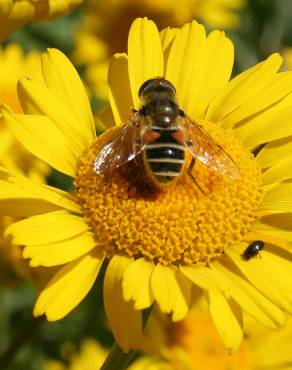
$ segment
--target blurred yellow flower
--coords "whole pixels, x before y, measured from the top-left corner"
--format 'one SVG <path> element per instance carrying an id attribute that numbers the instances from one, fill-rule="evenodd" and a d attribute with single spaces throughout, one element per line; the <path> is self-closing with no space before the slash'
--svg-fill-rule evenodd
<path id="1" fill-rule="evenodd" d="M 118 343 L 125 352 L 137 346 L 142 336 L 142 311 L 156 302 L 163 313 L 171 314 L 173 321 L 183 320 L 196 299 L 198 290 L 208 297 L 208 309 L 225 346 L 233 353 L 239 346 L 243 336 L 241 315 L 244 310 L 261 324 L 274 329 L 285 323 L 285 312 L 292 313 L 291 233 L 291 186 L 292 84 L 292 73 L 277 73 L 283 59 L 276 54 L 230 80 L 233 63 L 233 45 L 223 32 L 215 31 L 206 36 L 204 27 L 195 22 L 178 29 L 166 29 L 159 33 L 154 23 L 146 19 L 136 19 L 130 30 L 128 53 L 115 55 L 110 64 L 108 78 L 111 107 L 104 113 L 105 124 L 115 122 L 117 126 L 96 139 L 94 124 L 87 96 L 78 75 L 66 57 L 57 50 L 49 50 L 42 58 L 43 82 L 27 79 L 20 80 L 18 93 L 25 114 L 14 114 L 6 106 L 1 109 L 6 124 L 26 148 L 56 169 L 75 179 L 75 191 L 73 195 L 54 188 L 38 184 L 3 169 L 0 173 L 0 208 L 2 213 L 11 216 L 18 214 L 28 218 L 11 225 L 6 231 L 13 243 L 25 245 L 24 256 L 31 259 L 31 266 L 62 266 L 39 296 L 34 309 L 35 316 L 45 314 L 50 321 L 61 319 L 79 304 L 92 287 L 105 258 L 109 260 L 104 281 L 104 303 L 109 325 Z M 93 165 L 100 147 L 132 115 L 131 108 L 139 109 L 138 90 L 144 81 L 161 75 L 175 84 L 179 105 L 208 132 L 233 158 L 240 170 L 239 178 L 232 180 L 198 162 L 193 174 L 210 194 L 204 196 L 190 181 L 185 168 L 176 182 L 151 198 L 143 184 L 130 189 L 129 171 L 137 170 L 135 160 L 104 177 L 93 172 Z M 261 258 L 242 259 L 242 253 L 252 240 L 262 240 L 267 244 Z M 259 152 L 255 158 L 251 151 Z"/>
<path id="2" fill-rule="evenodd" d="M 103 363 L 106 357 L 107 351 L 100 346 L 94 339 L 85 339 L 81 344 L 79 352 L 73 354 L 70 360 L 70 364 L 67 370 L 99 370 Z"/>
<path id="3" fill-rule="evenodd" d="M 0 0 L 0 43 L 6 37 L 17 29 L 30 22 L 36 22 L 47 21 L 69 13 L 73 8 L 82 3 L 83 0 Z"/>
<path id="4" fill-rule="evenodd" d="M 84 23 L 81 29 L 87 36 L 83 39 L 84 43 L 88 43 L 89 39 L 93 38 L 90 43 L 92 46 L 95 38 L 98 45 L 103 40 L 111 56 L 114 53 L 124 51 L 127 45 L 127 37 L 130 26 L 134 19 L 145 14 L 155 21 L 159 28 L 164 28 L 170 25 L 173 27 L 180 27 L 185 23 L 194 19 L 199 19 L 205 22 L 213 28 L 232 28 L 238 25 L 240 20 L 239 15 L 235 12 L 245 6 L 245 0 L 181 0 L 179 4 L 174 0 L 163 0 L 158 2 L 153 0 L 142 0 L 138 2 L 134 0 L 106 0 L 102 2 L 95 1 L 90 2 L 85 17 Z M 100 56 L 100 47 L 94 47 L 92 51 L 87 49 L 88 60 L 93 60 Z M 77 33 L 77 42 L 80 36 Z M 85 56 L 79 54 L 81 58 Z"/>
<path id="5" fill-rule="evenodd" d="M 9 239 L 3 235 L 6 228 L 18 219 L 16 218 L 6 217 L 0 216 L 0 281 L 1 285 L 12 286 L 18 286 L 21 280 L 25 280 L 29 282 L 38 290 L 44 287 L 45 285 L 54 274 L 54 269 L 46 269 L 42 267 L 33 268 L 29 266 L 29 261 L 23 259 L 22 255 L 23 251 L 23 247 L 19 245 L 12 245 Z"/>
<path id="6" fill-rule="evenodd" d="M 292 320 L 290 317 L 285 326 L 276 331 L 269 330 L 259 325 L 248 317 L 244 315 L 244 338 L 237 352 L 233 354 L 229 353 L 224 346 L 214 326 L 210 316 L 206 313 L 201 301 L 199 305 L 190 312 L 185 319 L 179 322 L 175 323 L 166 318 L 162 318 L 159 314 L 152 316 L 145 333 L 145 341 L 146 349 L 158 354 L 162 353 L 163 357 L 171 364 L 173 370 L 196 370 L 200 369 L 209 370 L 280 370 L 289 369 L 292 362 L 292 356 L 290 348 L 292 337 Z M 151 349 L 146 347 L 152 345 Z"/>
<path id="7" fill-rule="evenodd" d="M 24 76 L 40 79 L 42 78 L 40 59 L 40 53 L 35 51 L 29 52 L 26 56 L 23 52 L 21 48 L 18 44 L 11 44 L 4 48 L 0 49 L 0 103 L 9 105 L 12 110 L 16 113 L 23 113 L 17 95 L 17 85 L 18 79 Z M 37 181 L 43 182 L 45 177 L 48 173 L 48 166 L 34 156 L 21 145 L 7 129 L 2 121 L 0 112 L 0 165 L 11 170 L 20 172 Z"/>
<path id="8" fill-rule="evenodd" d="M 43 370 L 66 370 L 66 365 L 61 361 L 50 359 L 45 361 L 45 365 L 43 366 Z"/>
<path id="9" fill-rule="evenodd" d="M 40 79 L 42 77 L 40 59 L 40 53 L 36 51 L 32 51 L 25 55 L 20 45 L 14 43 L 0 49 L 0 97 L 1 101 L 9 104 L 14 111 L 18 113 L 22 112 L 17 96 L 17 82 L 20 77 L 27 76 Z"/>
<path id="10" fill-rule="evenodd" d="M 93 339 L 87 338 L 81 343 L 79 351 L 74 353 L 70 357 L 67 361 L 69 365 L 65 365 L 60 362 L 50 360 L 47 363 L 44 370 L 99 370 L 104 362 L 108 353 L 97 341 Z M 128 370 L 175 370 L 165 362 L 155 357 L 148 356 L 144 356 L 134 362 L 131 366 L 127 367 Z"/>
<path id="11" fill-rule="evenodd" d="M 17 95 L 17 82 L 20 77 L 27 76 L 38 78 L 42 77 L 39 52 L 31 52 L 25 55 L 19 45 L 15 44 L 11 44 L 5 48 L 0 49 L 0 103 L 8 104 L 16 114 L 22 112 Z M 45 178 L 49 171 L 48 165 L 41 161 L 24 148 L 6 128 L 0 113 L 0 165 L 8 169 L 28 176 L 29 178 L 39 182 L 44 182 Z M 2 282 L 11 283 L 17 281 L 20 277 L 31 281 L 38 285 L 42 284 L 44 279 L 48 274 L 41 269 L 30 269 L 27 261 L 23 260 L 22 255 L 22 247 L 17 245 L 12 246 L 8 239 L 2 235 L 6 227 L 13 222 L 16 222 L 12 218 L 0 217 L 0 278 Z"/>
<path id="12" fill-rule="evenodd" d="M 187 316 L 184 320 L 174 323 L 165 316 L 163 317 L 159 314 L 154 314 L 149 321 L 144 337 L 145 347 L 148 354 L 141 357 L 130 366 L 127 370 L 248 370 L 289 370 L 292 362 L 292 356 L 290 347 L 292 338 L 292 321 L 290 317 L 285 326 L 276 331 L 269 330 L 259 325 L 248 317 L 244 317 L 244 329 L 245 335 L 237 352 L 233 354 L 229 353 L 224 346 L 214 326 L 210 316 L 206 312 L 201 301 Z M 67 359 L 68 365 L 61 361 L 51 360 L 46 362 L 45 370 L 99 370 L 103 363 L 108 353 L 96 340 L 88 338 L 81 343 L 79 351 L 74 353 Z"/>

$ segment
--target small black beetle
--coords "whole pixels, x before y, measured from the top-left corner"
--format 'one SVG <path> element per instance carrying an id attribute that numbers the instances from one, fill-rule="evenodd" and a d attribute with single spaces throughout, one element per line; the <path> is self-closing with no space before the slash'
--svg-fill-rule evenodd
<path id="1" fill-rule="evenodd" d="M 258 255 L 259 251 L 263 249 L 264 247 L 264 242 L 259 240 L 257 240 L 248 245 L 248 246 L 245 250 L 242 255 L 241 255 L 243 259 L 248 260 Z"/>

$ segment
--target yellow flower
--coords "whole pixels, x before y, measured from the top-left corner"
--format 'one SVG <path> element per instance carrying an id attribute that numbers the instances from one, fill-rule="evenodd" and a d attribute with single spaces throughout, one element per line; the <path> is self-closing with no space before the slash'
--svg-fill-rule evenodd
<path id="1" fill-rule="evenodd" d="M 34 78 L 41 79 L 42 77 L 40 61 L 40 53 L 36 51 L 32 51 L 25 55 L 23 51 L 19 45 L 15 43 L 1 49 L 0 50 L 0 98 L 2 103 L 9 104 L 12 109 L 17 113 L 23 112 L 17 97 L 17 82 L 20 77 L 27 76 Z"/>
<path id="2" fill-rule="evenodd" d="M 100 369 L 106 357 L 107 351 L 100 346 L 94 339 L 88 339 L 90 338 L 84 340 L 81 344 L 80 351 L 77 353 L 73 354 L 70 360 L 69 370 L 96 370 Z"/>
<path id="3" fill-rule="evenodd" d="M 0 42 L 6 37 L 17 29 L 30 22 L 36 22 L 47 21 L 66 14 L 83 1 L 84 0 L 1 0 L 0 5 Z"/>
<path id="4" fill-rule="evenodd" d="M 145 14 L 154 19 L 157 25 L 161 28 L 171 25 L 178 28 L 188 21 L 195 19 L 199 19 L 205 22 L 213 28 L 233 28 L 239 24 L 240 19 L 236 11 L 245 6 L 245 0 L 182 0 L 179 4 L 174 0 L 163 0 L 159 2 L 152 0 L 143 0 L 138 2 L 134 0 L 107 0 L 101 3 L 97 2 L 91 2 L 87 10 L 85 21 L 82 29 L 85 33 L 84 43 L 94 45 L 94 39 L 97 39 L 97 45 L 100 44 L 100 40 L 104 41 L 108 48 L 110 55 L 117 52 L 120 52 L 126 48 L 128 31 L 133 20 L 142 14 Z M 95 47 L 91 50 L 84 50 L 89 60 L 93 60 L 100 57 L 102 51 L 100 46 Z M 116 32 L 116 25 L 119 25 L 119 33 Z M 80 58 L 84 58 L 84 54 L 79 53 Z M 77 40 L 81 41 L 79 35 L 77 35 Z"/>
<path id="5" fill-rule="evenodd" d="M 1 212 L 12 216 L 17 213 L 28 218 L 11 225 L 6 231 L 14 243 L 25 245 L 24 256 L 31 259 L 31 266 L 61 266 L 59 271 L 39 296 L 34 311 L 35 316 L 45 314 L 50 321 L 61 319 L 79 304 L 91 288 L 105 259 L 109 260 L 104 281 L 104 304 L 109 324 L 118 343 L 126 351 L 137 346 L 142 334 L 141 311 L 156 302 L 163 313 L 170 313 L 174 322 L 184 318 L 200 292 L 207 296 L 209 311 L 226 347 L 232 352 L 238 348 L 242 339 L 241 312 L 245 311 L 266 327 L 275 328 L 285 323 L 285 312 L 292 312 L 292 280 L 290 259 L 291 245 L 291 141 L 291 73 L 277 73 L 282 58 L 277 54 L 230 80 L 233 61 L 233 44 L 222 32 L 214 31 L 206 37 L 204 27 L 194 22 L 178 30 L 166 29 L 159 34 L 154 23 L 145 18 L 134 21 L 130 32 L 128 54 L 115 55 L 110 65 L 108 79 L 111 108 L 103 113 L 104 123 L 125 123 L 132 114 L 130 109 L 139 107 L 138 91 L 142 83 L 152 77 L 163 76 L 175 85 L 180 106 L 210 134 L 233 158 L 240 170 L 239 178 L 232 180 L 198 162 L 193 175 L 209 195 L 199 191 L 184 170 L 175 183 L 156 193 L 141 174 L 140 185 L 130 188 L 129 172 L 137 168 L 135 160 L 106 176 L 97 175 L 92 168 L 99 149 L 117 127 L 97 138 L 87 96 L 76 72 L 66 57 L 56 50 L 50 50 L 41 58 L 44 83 L 28 79 L 21 79 L 18 90 L 25 115 L 12 114 L 5 106 L 1 111 L 9 128 L 30 151 L 53 167 L 75 179 L 75 191 L 73 195 L 54 188 L 34 183 L 25 178 L 2 169 L 0 186 Z M 266 244 L 260 258 L 244 259 L 240 256 L 252 240 L 263 240 Z M 255 158 L 251 152 L 261 146 L 266 143 Z"/>
<path id="6" fill-rule="evenodd" d="M 87 338 L 81 343 L 80 348 L 78 352 L 73 353 L 68 360 L 69 364 L 68 366 L 62 365 L 62 362 L 56 362 L 48 361 L 45 370 L 99 370 L 104 362 L 107 356 L 107 352 L 95 339 Z M 153 356 L 145 356 L 134 362 L 131 366 L 126 369 L 130 370 L 173 370 L 172 367 L 163 361 Z"/>
<path id="7" fill-rule="evenodd" d="M 195 370 L 199 369 L 210 370 L 260 370 L 264 369 L 275 370 L 289 369 L 292 359 L 290 347 L 292 335 L 292 322 L 291 318 L 287 321 L 286 326 L 276 331 L 272 331 L 258 325 L 248 317 L 244 315 L 244 331 L 245 335 L 241 344 L 237 352 L 233 354 L 228 353 L 216 331 L 210 317 L 203 308 L 203 303 L 199 308 L 197 307 L 190 312 L 185 319 L 177 323 L 173 323 L 168 319 L 162 319 L 159 314 L 153 315 L 151 318 L 145 334 L 145 345 L 152 345 L 151 352 L 163 353 L 164 358 L 171 364 L 173 370 Z"/>
<path id="8" fill-rule="evenodd" d="M 17 82 L 19 78 L 26 75 L 31 77 L 40 78 L 42 77 L 39 52 L 31 52 L 25 55 L 18 44 L 12 44 L 0 50 L 0 102 L 8 104 L 17 114 L 22 112 L 17 95 Z M 6 128 L 0 114 L 0 165 L 10 170 L 15 171 L 26 175 L 31 179 L 41 182 L 45 182 L 45 178 L 49 171 L 48 165 L 41 161 L 24 148 Z M 22 257 L 22 248 L 18 245 L 12 246 L 9 241 L 2 235 L 6 227 L 17 220 L 5 217 L 0 217 L 0 257 L 1 273 L 0 278 L 2 282 L 11 283 L 18 281 L 20 277 L 30 281 L 39 286 L 48 278 L 47 273 L 42 269 L 31 269 L 28 264 Z"/>
<path id="9" fill-rule="evenodd" d="M 50 359 L 50 360 L 45 361 L 45 363 L 43 367 L 43 370 L 66 370 L 66 367 L 61 361 L 55 360 Z"/>
<path id="10" fill-rule="evenodd" d="M 17 95 L 17 82 L 20 77 L 27 76 L 33 78 L 42 79 L 40 60 L 40 53 L 33 51 L 25 55 L 18 44 L 12 44 L 0 50 L 0 103 L 9 105 L 15 113 L 23 113 Z M 0 114 L 0 165 L 11 170 L 20 172 L 35 180 L 43 182 L 45 177 L 48 173 L 48 166 L 32 155 L 22 147 L 11 133 L 6 128 Z"/>
<path id="11" fill-rule="evenodd" d="M 292 321 L 290 317 L 284 327 L 276 331 L 269 330 L 257 324 L 248 317 L 244 315 L 244 338 L 237 352 L 233 354 L 229 353 L 224 346 L 212 322 L 204 307 L 203 299 L 197 307 L 193 308 L 184 320 L 174 323 L 167 317 L 156 312 L 149 321 L 144 337 L 144 348 L 148 354 L 144 355 L 130 366 L 127 370 L 196 370 L 200 369 L 209 370 L 260 370 L 264 369 L 275 370 L 284 370 L 283 365 L 291 364 L 292 358 L 290 347 L 292 335 Z M 81 343 L 79 352 L 73 352 L 67 360 L 68 366 L 60 361 L 47 361 L 45 370 L 99 370 L 108 353 L 95 339 L 87 338 Z M 289 366 L 284 368 L 288 370 Z"/>

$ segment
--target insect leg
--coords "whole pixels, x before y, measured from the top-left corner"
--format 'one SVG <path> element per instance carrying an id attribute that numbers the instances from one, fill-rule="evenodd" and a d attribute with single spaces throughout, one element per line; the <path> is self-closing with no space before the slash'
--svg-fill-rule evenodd
<path id="1" fill-rule="evenodd" d="M 192 172 L 194 168 L 196 161 L 196 160 L 193 156 L 190 164 L 188 168 L 188 174 L 199 190 L 200 190 L 202 194 L 206 195 L 206 192 L 202 189 Z"/>

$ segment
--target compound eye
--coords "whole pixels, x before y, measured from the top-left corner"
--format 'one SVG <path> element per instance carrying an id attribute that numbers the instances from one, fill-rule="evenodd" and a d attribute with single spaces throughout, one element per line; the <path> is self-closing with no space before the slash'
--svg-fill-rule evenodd
<path id="1" fill-rule="evenodd" d="M 176 90 L 173 84 L 167 80 L 163 80 L 163 85 L 173 92 L 174 96 L 176 94 Z"/>
<path id="2" fill-rule="evenodd" d="M 164 90 L 171 91 L 174 96 L 176 94 L 176 90 L 174 86 L 169 81 L 164 79 L 165 78 L 153 78 L 155 79 L 150 79 L 144 82 L 141 86 L 139 90 L 138 96 L 141 97 L 142 95 L 146 95 L 150 92 L 155 90 L 156 91 L 162 91 Z"/>
<path id="3" fill-rule="evenodd" d="M 156 79 L 148 79 L 150 80 L 146 80 L 141 86 L 139 90 L 138 95 L 139 97 L 152 87 L 153 84 L 154 86 L 154 82 L 158 80 Z"/>

